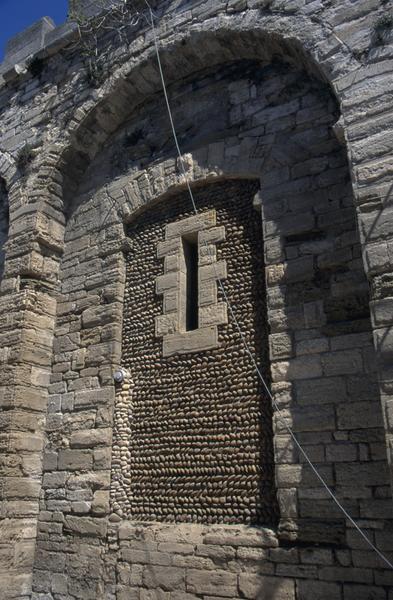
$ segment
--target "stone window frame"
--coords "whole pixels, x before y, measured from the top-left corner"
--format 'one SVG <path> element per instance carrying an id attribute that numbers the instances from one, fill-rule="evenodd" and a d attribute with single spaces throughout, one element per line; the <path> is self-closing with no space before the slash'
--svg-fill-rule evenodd
<path id="1" fill-rule="evenodd" d="M 216 245 L 225 239 L 225 226 L 217 226 L 217 217 L 215 208 L 189 217 L 167 224 L 165 228 L 165 240 L 157 244 L 157 259 L 164 259 L 164 274 L 156 277 L 156 293 L 163 296 L 163 314 L 156 317 L 155 322 L 156 337 L 163 337 L 163 356 L 168 357 L 173 355 L 210 350 L 218 347 L 218 326 L 228 324 L 227 303 L 217 301 L 217 281 L 227 279 L 227 266 L 224 260 L 217 261 Z M 197 235 L 198 255 L 198 327 L 193 330 L 186 330 L 186 307 L 187 299 L 186 268 L 182 239 Z"/>

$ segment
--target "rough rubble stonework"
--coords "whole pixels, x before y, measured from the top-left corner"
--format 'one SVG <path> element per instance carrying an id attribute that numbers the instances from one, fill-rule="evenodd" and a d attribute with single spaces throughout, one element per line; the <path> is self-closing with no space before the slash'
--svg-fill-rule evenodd
<path id="1" fill-rule="evenodd" d="M 193 219 L 188 192 L 183 192 L 181 196 L 147 212 L 129 226 L 127 234 L 133 241 L 132 251 L 127 255 L 127 272 L 123 332 L 123 364 L 129 374 L 129 390 L 116 405 L 112 485 L 113 508 L 121 514 L 140 520 L 216 523 L 272 524 L 276 522 L 277 503 L 275 497 L 271 407 L 244 349 L 240 347 L 234 324 L 219 327 L 218 344 L 216 349 L 164 357 L 161 339 L 155 337 L 154 316 L 159 313 L 162 300 L 156 297 L 154 286 L 155 276 L 162 270 L 162 261 L 157 260 L 155 239 L 159 238 L 166 224 L 182 222 L 185 217 Z M 259 276 L 263 268 L 260 218 L 253 208 L 252 202 L 257 186 L 255 182 L 241 181 L 210 184 L 195 193 L 195 200 L 203 217 L 216 208 L 218 224 L 226 223 L 226 242 L 220 243 L 217 259 L 226 261 L 228 270 L 227 292 L 238 306 L 237 317 L 242 328 L 256 333 L 248 335 L 249 344 L 264 366 L 268 364 L 264 283 Z M 118 485 L 119 462 L 122 486 Z"/>
<path id="2" fill-rule="evenodd" d="M 392 483 L 393 422 L 392 319 L 392 148 L 393 38 L 390 0 L 188 0 L 152 0 L 162 64 L 183 158 L 177 155 L 165 105 L 151 28 L 144 16 L 121 36 L 110 30 L 98 35 L 100 69 L 88 69 L 72 21 L 57 28 L 47 17 L 9 41 L 0 71 L 0 552 L 0 597 L 6 600 L 243 600 L 393 600 L 393 573 L 364 542 L 321 487 L 285 428 L 289 425 L 326 482 L 377 547 L 393 560 Z M 203 364 L 214 355 L 217 374 L 200 394 L 201 402 L 211 399 L 217 423 L 226 416 L 214 391 L 226 369 L 237 369 L 241 361 L 222 357 L 226 336 L 236 351 L 231 315 L 217 326 L 216 348 L 162 357 L 163 338 L 154 336 L 155 319 L 163 315 L 164 296 L 155 294 L 156 278 L 173 268 L 173 261 L 157 257 L 157 245 L 165 240 L 165 227 L 193 213 L 187 202 L 185 173 L 202 206 L 215 210 L 226 237 L 216 244 L 217 258 L 227 261 L 226 287 L 261 358 L 282 416 L 265 403 L 267 425 L 256 415 L 251 427 L 241 418 L 239 442 L 251 446 L 228 464 L 225 444 L 214 460 L 223 482 L 229 466 L 236 472 L 248 451 L 255 462 L 258 426 L 274 460 L 274 482 L 271 467 L 252 478 L 244 506 L 238 501 L 247 480 L 240 469 L 237 504 L 225 498 L 226 513 L 217 519 L 217 502 L 196 494 L 197 463 L 182 482 L 194 499 L 182 513 L 183 490 L 175 491 L 172 511 L 165 459 L 158 437 L 145 446 L 149 406 L 164 406 L 178 379 L 174 378 L 162 391 L 140 382 L 142 375 L 166 376 L 164 364 L 179 365 L 179 387 L 172 396 L 178 404 L 187 400 L 182 366 Z M 236 295 L 242 267 L 235 268 L 236 251 L 229 251 L 232 238 L 242 244 L 235 213 L 246 202 L 256 228 L 251 246 L 239 252 L 239 262 L 253 259 L 266 266 L 253 276 L 262 293 L 237 307 Z M 155 355 L 143 370 L 143 343 L 128 336 L 131 319 L 140 319 L 146 346 Z M 190 418 L 178 448 L 190 438 L 190 451 L 179 456 L 180 473 L 192 452 L 200 459 Z M 256 378 L 246 363 L 232 387 L 255 390 Z M 264 517 L 252 519 L 243 507 L 252 505 L 257 515 L 259 485 L 268 485 L 269 493 L 261 496 Z M 162 443 L 172 457 L 175 449 L 162 422 Z M 156 471 L 163 484 L 152 505 L 145 489 L 157 490 Z M 212 448 L 207 424 L 200 446 L 207 452 Z M 123 366 L 125 383 L 116 386 L 112 375 Z M 89 16 L 99 4 L 85 0 L 82 7 Z M 208 496 L 212 473 L 200 482 Z M 226 395 L 225 409 L 234 409 L 233 395 Z M 145 15 L 145 3 L 135 0 L 134 7 Z M 172 424 L 182 417 L 172 405 Z M 144 487 L 134 486 L 142 469 Z M 133 403 L 141 413 L 133 420 Z"/>

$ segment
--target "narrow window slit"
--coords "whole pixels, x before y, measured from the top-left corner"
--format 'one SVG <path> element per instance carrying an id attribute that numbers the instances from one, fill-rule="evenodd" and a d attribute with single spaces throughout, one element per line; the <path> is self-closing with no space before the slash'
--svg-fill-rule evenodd
<path id="1" fill-rule="evenodd" d="M 198 244 L 197 235 L 184 237 L 182 239 L 186 273 L 186 313 L 185 317 L 186 331 L 192 331 L 198 329 Z"/>

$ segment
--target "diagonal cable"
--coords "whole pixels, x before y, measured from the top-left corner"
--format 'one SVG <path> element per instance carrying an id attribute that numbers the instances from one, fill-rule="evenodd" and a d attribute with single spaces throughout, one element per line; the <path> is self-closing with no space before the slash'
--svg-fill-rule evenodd
<path id="1" fill-rule="evenodd" d="M 281 410 L 271 391 L 265 380 L 236 317 L 233 308 L 221 279 L 217 277 L 218 283 L 227 304 L 230 313 L 245 349 L 250 358 L 256 373 L 268 395 L 277 414 L 277 418 L 283 425 L 290 435 L 293 441 L 309 466 L 328 494 L 348 520 L 364 540 L 376 553 L 389 568 L 393 570 L 393 564 L 373 543 L 366 534 L 346 510 L 319 472 L 298 440 L 295 434 L 282 415 Z M 186 182 L 187 187 L 195 214 L 199 215 L 196 205 L 190 182 L 183 163 L 183 158 L 179 144 L 170 104 L 160 56 L 157 33 L 155 28 L 153 12 L 147 0 L 144 0 L 149 10 L 157 60 L 164 95 L 175 144 L 179 159 L 181 169 Z"/>

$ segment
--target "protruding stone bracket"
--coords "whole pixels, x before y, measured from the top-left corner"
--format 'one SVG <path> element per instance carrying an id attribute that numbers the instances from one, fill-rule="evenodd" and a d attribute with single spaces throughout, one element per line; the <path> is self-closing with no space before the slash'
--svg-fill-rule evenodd
<path id="1" fill-rule="evenodd" d="M 156 318 L 156 337 L 163 337 L 163 355 L 168 356 L 214 349 L 218 344 L 218 326 L 228 323 L 226 303 L 217 301 L 217 281 L 227 278 L 226 261 L 217 261 L 215 245 L 225 239 L 225 227 L 216 225 L 216 210 L 210 210 L 205 212 L 167 225 L 165 231 L 165 239 L 157 245 L 157 258 L 164 258 L 164 274 L 156 278 L 156 294 L 163 294 L 163 314 Z M 187 296 L 190 292 L 187 283 L 188 279 L 184 240 L 195 239 L 197 247 L 198 278 L 198 322 L 196 328 L 187 329 Z"/>

